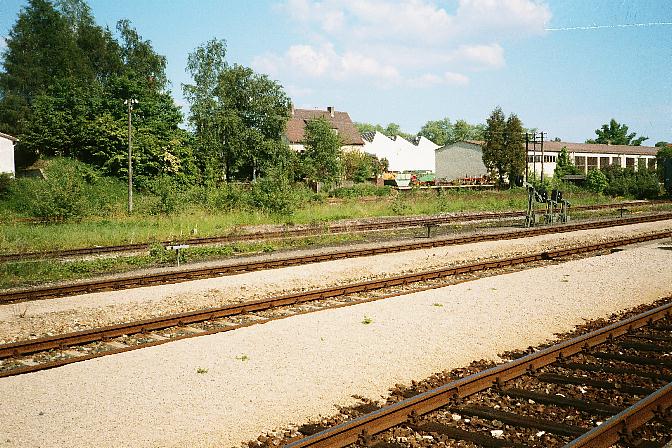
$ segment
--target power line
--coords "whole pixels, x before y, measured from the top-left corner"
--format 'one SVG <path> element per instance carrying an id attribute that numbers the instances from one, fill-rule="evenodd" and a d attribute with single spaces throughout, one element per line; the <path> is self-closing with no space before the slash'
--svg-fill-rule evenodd
<path id="1" fill-rule="evenodd" d="M 626 28 L 643 27 L 664 26 L 668 26 L 672 25 L 672 22 L 649 22 L 647 23 L 619 24 L 611 25 L 601 25 L 579 26 L 571 27 L 549 28 L 543 29 L 546 31 L 562 31 L 585 30 L 610 29 L 615 28 Z"/>

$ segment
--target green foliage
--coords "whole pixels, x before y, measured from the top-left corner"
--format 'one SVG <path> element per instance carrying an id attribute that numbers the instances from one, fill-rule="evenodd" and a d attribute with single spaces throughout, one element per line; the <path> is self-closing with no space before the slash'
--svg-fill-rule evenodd
<path id="1" fill-rule="evenodd" d="M 418 134 L 419 136 L 423 136 L 438 145 L 442 146 L 455 141 L 454 134 L 454 129 L 450 119 L 447 117 L 440 120 L 432 121 L 425 123 Z"/>
<path id="2" fill-rule="evenodd" d="M 500 107 L 496 107 L 487 120 L 487 125 L 485 133 L 485 144 L 483 145 L 482 154 L 483 162 L 486 167 L 493 175 L 498 177 L 498 185 L 503 185 L 506 172 L 507 160 L 506 161 L 505 139 L 506 125 L 505 116 Z"/>
<path id="3" fill-rule="evenodd" d="M 31 163 L 39 156 L 68 156 L 94 165 L 106 174 L 126 178 L 127 128 L 127 111 L 123 101 L 132 98 L 139 100 L 133 111 L 134 169 L 139 187 L 146 186 L 151 178 L 169 173 L 180 178 L 180 182 L 196 180 L 197 175 L 186 132 L 178 128 L 183 118 L 167 90 L 166 59 L 155 52 L 150 42 L 143 39 L 126 19 L 116 24 L 120 37 L 118 42 L 109 30 L 96 25 L 87 4 L 82 0 L 57 0 L 57 9 L 47 0 L 30 0 L 29 5 L 23 9 L 9 35 L 4 63 L 4 72 L 0 72 L 0 127 L 18 135 L 17 158 L 22 165 Z"/>
<path id="4" fill-rule="evenodd" d="M 558 156 L 554 173 L 553 178 L 559 181 L 561 181 L 564 176 L 569 175 L 574 175 L 579 174 L 579 170 L 572 162 L 568 154 L 566 146 L 563 146 Z"/>
<path id="5" fill-rule="evenodd" d="M 272 214 L 285 215 L 290 215 L 300 206 L 303 199 L 301 196 L 307 192 L 291 184 L 287 177 L 279 173 L 273 173 L 270 175 L 256 180 L 253 184 L 250 199 L 252 206 Z"/>
<path id="6" fill-rule="evenodd" d="M 659 149 L 656 156 L 658 177 L 661 182 L 665 182 L 665 187 L 668 195 L 672 195 L 672 145 L 666 145 L 660 149 Z"/>
<path id="7" fill-rule="evenodd" d="M 0 173 L 0 199 L 4 198 L 8 195 L 10 187 L 12 181 L 12 177 L 10 173 Z"/>
<path id="8" fill-rule="evenodd" d="M 647 170 L 643 170 L 635 171 L 630 168 L 623 168 L 613 165 L 603 169 L 603 173 L 607 176 L 608 185 L 604 192 L 609 195 L 614 196 L 626 196 L 633 197 L 637 199 L 654 199 L 660 195 L 660 185 L 656 174 Z"/>
<path id="9" fill-rule="evenodd" d="M 376 178 L 382 174 L 383 170 L 383 163 L 374 155 L 359 151 L 348 151 L 341 154 L 341 161 L 343 168 L 343 174 L 346 180 L 352 180 L 357 183 L 362 183 L 372 178 Z"/>
<path id="10" fill-rule="evenodd" d="M 111 209 L 123 193 L 123 185 L 111 179 L 101 177 L 99 173 L 90 167 L 82 163 L 67 159 L 57 159 L 50 161 L 45 172 L 46 179 L 36 179 L 30 178 L 18 179 L 11 185 L 7 199 L 10 206 L 19 212 L 32 217 L 47 219 L 80 219 L 91 214 L 100 214 Z"/>
<path id="11" fill-rule="evenodd" d="M 153 180 L 149 183 L 150 191 L 156 196 L 157 201 L 151 212 L 157 214 L 171 214 L 178 210 L 183 204 L 182 195 L 179 194 L 179 188 L 174 179 L 171 176 L 163 175 Z"/>
<path id="12" fill-rule="evenodd" d="M 416 136 L 412 134 L 402 131 L 400 127 L 397 123 L 390 123 L 385 127 L 379 124 L 375 124 L 356 122 L 355 125 L 360 133 L 369 132 L 373 132 L 377 131 L 389 137 L 394 137 L 398 135 L 408 140 L 413 140 Z"/>
<path id="13" fill-rule="evenodd" d="M 507 165 L 507 174 L 509 178 L 509 183 L 512 188 L 515 185 L 522 185 L 522 179 L 526 164 L 526 158 L 524 142 L 522 122 L 515 114 L 511 114 L 506 122 L 505 133 L 505 139 L 504 148 Z"/>
<path id="14" fill-rule="evenodd" d="M 599 194 L 603 192 L 607 188 L 608 184 L 607 176 L 603 172 L 599 170 L 592 170 L 587 173 L 586 179 L 586 188 L 591 191 Z"/>
<path id="15" fill-rule="evenodd" d="M 340 148 L 342 143 L 340 137 L 332 130 L 329 122 L 323 118 L 308 120 L 305 129 L 305 146 L 306 150 L 302 153 L 302 168 L 306 178 L 310 181 L 315 182 L 322 182 L 327 186 L 331 186 L 340 179 L 342 167 L 340 162 L 341 152 Z"/>
<path id="16" fill-rule="evenodd" d="M 249 68 L 235 64 L 231 67 L 226 61 L 226 43 L 222 40 L 212 39 L 192 52 L 188 59 L 188 69 L 196 83 L 183 85 L 185 96 L 190 104 L 189 122 L 194 126 L 196 142 L 203 156 L 201 168 L 209 181 L 240 179 L 254 179 L 258 175 L 264 175 L 279 165 L 291 166 L 291 155 L 288 146 L 281 141 L 290 110 L 290 101 L 280 85 L 266 76 L 257 74 Z"/>
<path id="17" fill-rule="evenodd" d="M 390 196 L 393 190 L 390 186 L 386 186 L 378 187 L 369 183 L 361 183 L 350 187 L 338 188 L 330 192 L 330 196 L 338 198 L 350 198 L 369 197 L 373 196 L 380 197 Z"/>
<path id="18" fill-rule="evenodd" d="M 598 137 L 595 139 L 590 139 L 585 142 L 588 143 L 594 143 L 618 145 L 625 145 L 640 146 L 642 142 L 648 139 L 648 137 L 637 137 L 635 132 L 628 134 L 628 127 L 624 124 L 619 124 L 613 117 L 608 124 L 602 125 L 601 129 L 594 130 Z"/>

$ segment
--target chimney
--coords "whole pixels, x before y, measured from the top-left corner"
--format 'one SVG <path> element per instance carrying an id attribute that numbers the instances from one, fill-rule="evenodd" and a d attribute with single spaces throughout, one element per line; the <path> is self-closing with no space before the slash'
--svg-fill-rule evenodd
<path id="1" fill-rule="evenodd" d="M 327 106 L 327 111 L 328 111 L 332 119 L 333 118 L 335 117 L 334 108 L 333 106 L 329 106 L 328 108 Z"/>

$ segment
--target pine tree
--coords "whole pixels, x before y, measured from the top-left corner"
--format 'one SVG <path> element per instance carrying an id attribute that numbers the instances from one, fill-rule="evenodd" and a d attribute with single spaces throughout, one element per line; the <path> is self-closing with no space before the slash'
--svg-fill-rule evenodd
<path id="1" fill-rule="evenodd" d="M 506 156 L 505 141 L 506 123 L 504 114 L 498 105 L 493 111 L 487 120 L 485 134 L 485 143 L 483 146 L 483 153 L 482 157 L 485 166 L 492 174 L 498 177 L 498 186 L 503 185 L 508 165 Z"/>
<path id="2" fill-rule="evenodd" d="M 507 174 L 509 179 L 509 183 L 511 187 L 518 184 L 525 170 L 525 151 L 522 122 L 515 113 L 510 115 L 506 123 L 505 140 L 505 153 L 507 165 Z"/>

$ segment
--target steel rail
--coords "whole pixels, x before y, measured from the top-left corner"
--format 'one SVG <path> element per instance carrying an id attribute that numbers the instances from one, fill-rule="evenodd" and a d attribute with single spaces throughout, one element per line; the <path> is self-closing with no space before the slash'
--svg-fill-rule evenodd
<path id="1" fill-rule="evenodd" d="M 385 407 L 371 413 L 322 431 L 318 433 L 286 445 L 287 448 L 340 448 L 356 442 L 362 434 L 373 435 L 405 422 L 417 416 L 425 414 L 452 403 L 457 399 L 461 399 L 519 377 L 627 333 L 632 330 L 654 322 L 670 315 L 672 302 L 641 314 L 528 355 L 513 361 L 474 374 Z"/>
<path id="2" fill-rule="evenodd" d="M 268 299 L 259 300 L 160 317 L 99 328 L 0 345 L 0 359 L 56 349 L 62 349 L 73 345 L 90 343 L 125 335 L 143 333 L 178 326 L 182 326 L 239 314 L 266 310 L 271 308 L 324 299 L 440 278 L 459 274 L 513 266 L 571 255 L 593 252 L 672 236 L 672 230 L 648 235 L 614 240 L 609 242 L 541 252 L 517 257 L 467 264 L 376 280 L 365 281 L 352 284 L 290 294 Z"/>
<path id="3" fill-rule="evenodd" d="M 644 425 L 653 418 L 669 416 L 669 412 L 672 408 L 672 382 L 629 407 L 566 445 L 564 448 L 607 448 L 618 442 L 623 437 L 628 437 L 634 431 Z"/>
<path id="4" fill-rule="evenodd" d="M 512 211 L 495 213 L 471 213 L 449 216 L 438 216 L 423 218 L 415 218 L 397 219 L 368 223 L 359 223 L 346 225 L 340 224 L 323 227 L 314 227 L 302 229 L 284 229 L 275 231 L 248 233 L 179 240 L 180 244 L 201 245 L 271 239 L 317 235 L 325 233 L 332 234 L 424 226 L 430 224 L 439 225 L 453 222 L 511 218 L 525 216 L 526 212 L 522 211 Z M 120 245 L 92 247 L 19 253 L 0 254 L 0 262 L 41 258 L 52 258 L 147 250 L 151 244 L 169 245 L 175 244 L 178 240 L 165 240 L 165 241 Z M 571 207 L 575 211 L 581 211 L 646 206 L 672 202 L 672 201 L 652 201 L 646 202 L 632 201 L 613 204 L 604 204 L 590 205 Z"/>
<path id="5" fill-rule="evenodd" d="M 108 280 L 96 280 L 58 286 L 13 290 L 0 292 L 0 304 L 42 299 L 108 290 L 133 288 L 228 275 L 265 269 L 271 269 L 341 259 L 359 257 L 398 252 L 496 240 L 515 239 L 541 235 L 568 232 L 667 220 L 672 219 L 672 213 L 659 214 L 604 221 L 598 221 L 550 227 L 543 227 L 530 229 L 436 240 L 407 243 L 356 250 L 339 251 L 313 255 L 288 257 L 262 261 L 247 262 L 204 268 L 194 268 L 154 274 L 129 276 Z"/>

